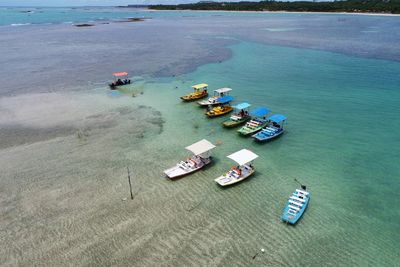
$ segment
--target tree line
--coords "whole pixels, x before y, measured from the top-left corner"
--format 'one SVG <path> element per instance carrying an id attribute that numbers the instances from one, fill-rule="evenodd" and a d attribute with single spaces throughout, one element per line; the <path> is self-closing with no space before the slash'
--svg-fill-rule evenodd
<path id="1" fill-rule="evenodd" d="M 346 1 L 320 2 L 301 1 L 295 2 L 263 1 L 257 2 L 249 2 L 245 1 L 241 2 L 202 2 L 190 4 L 166 5 L 153 5 L 149 6 L 150 9 L 159 10 L 212 10 L 235 11 L 276 11 L 309 12 L 354 12 L 377 13 L 385 13 L 400 14 L 400 0 L 348 0 Z"/>

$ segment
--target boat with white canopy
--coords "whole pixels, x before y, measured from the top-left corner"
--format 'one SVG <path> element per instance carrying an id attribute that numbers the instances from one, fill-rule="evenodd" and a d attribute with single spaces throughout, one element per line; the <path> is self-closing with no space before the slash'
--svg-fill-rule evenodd
<path id="1" fill-rule="evenodd" d="M 193 153 L 193 155 L 185 160 L 183 160 L 175 166 L 164 171 L 165 174 L 171 179 L 184 176 L 192 173 L 199 170 L 212 162 L 210 151 L 216 146 L 208 141 L 204 139 L 191 145 L 186 147 L 187 150 Z"/>
<path id="2" fill-rule="evenodd" d="M 241 150 L 236 152 L 228 156 L 226 156 L 234 161 L 239 165 L 236 167 L 232 167 L 228 172 L 214 180 L 221 186 L 226 186 L 234 184 L 239 182 L 247 178 L 252 175 L 255 171 L 255 167 L 250 163 L 259 156 L 251 151 L 246 149 Z"/>
<path id="3" fill-rule="evenodd" d="M 199 105 L 205 107 L 211 105 L 216 105 L 220 103 L 219 100 L 219 98 L 224 97 L 222 96 L 228 95 L 229 92 L 233 90 L 230 88 L 220 88 L 215 90 L 214 89 L 214 93 L 213 97 L 210 97 L 209 99 L 197 102 Z"/>
<path id="4" fill-rule="evenodd" d="M 270 140 L 275 138 L 279 136 L 284 133 L 284 130 L 283 125 L 287 118 L 283 115 L 279 114 L 276 114 L 269 117 L 267 126 L 257 133 L 251 136 L 257 141 L 262 142 Z"/>
<path id="5" fill-rule="evenodd" d="M 235 127 L 244 123 L 250 120 L 251 119 L 251 115 L 250 117 L 248 109 L 251 105 L 248 103 L 244 102 L 236 105 L 232 107 L 237 110 L 229 119 L 223 122 L 222 123 L 224 127 L 230 128 Z"/>

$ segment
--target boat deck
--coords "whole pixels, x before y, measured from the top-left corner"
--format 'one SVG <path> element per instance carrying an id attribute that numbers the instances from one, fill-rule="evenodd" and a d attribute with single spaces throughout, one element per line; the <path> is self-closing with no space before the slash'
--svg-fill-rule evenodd
<path id="1" fill-rule="evenodd" d="M 241 181 L 245 179 L 254 173 L 254 168 L 249 165 L 242 165 L 244 166 L 240 166 L 240 176 L 236 168 L 229 171 L 225 174 L 215 179 L 216 182 L 222 186 L 224 186 L 236 183 Z"/>

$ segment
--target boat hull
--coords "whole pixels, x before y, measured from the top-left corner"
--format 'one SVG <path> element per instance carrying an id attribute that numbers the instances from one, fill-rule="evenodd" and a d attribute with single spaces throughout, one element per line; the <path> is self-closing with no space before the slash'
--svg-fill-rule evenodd
<path id="1" fill-rule="evenodd" d="M 254 128 L 250 128 L 246 126 L 245 126 L 238 130 L 238 134 L 239 133 L 242 135 L 246 136 L 256 133 L 266 126 L 267 123 L 266 122 L 264 123 L 259 126 Z"/>
<path id="2" fill-rule="evenodd" d="M 278 137 L 284 133 L 284 131 L 282 130 L 272 135 L 263 134 L 263 131 L 261 131 L 256 134 L 252 136 L 256 141 L 261 142 L 265 142 L 273 139 Z"/>
<path id="3" fill-rule="evenodd" d="M 251 119 L 250 117 L 246 117 L 248 118 L 244 118 L 240 120 L 227 120 L 223 122 L 222 123 L 224 127 L 231 128 L 236 127 L 244 123 L 245 123 Z"/>
<path id="4" fill-rule="evenodd" d="M 249 168 L 251 167 L 246 166 L 248 169 L 248 171 L 244 173 L 239 177 L 237 178 L 229 175 L 229 172 L 215 179 L 215 182 L 219 184 L 221 186 L 227 186 L 235 184 L 240 182 L 244 180 L 254 174 L 255 171 L 254 168 Z"/>
<path id="5" fill-rule="evenodd" d="M 228 114 L 228 113 L 233 111 L 233 108 L 232 107 L 228 107 L 226 108 L 222 111 L 214 111 L 214 110 L 206 112 L 206 115 L 211 118 L 214 117 L 222 116 L 223 115 Z"/>
<path id="6" fill-rule="evenodd" d="M 199 105 L 203 107 L 206 107 L 212 105 L 210 106 L 214 106 L 220 104 L 220 102 L 216 100 L 219 98 L 217 96 L 215 99 L 211 100 L 209 100 L 213 98 L 211 98 L 207 100 L 197 102 L 198 104 Z"/>
<path id="7" fill-rule="evenodd" d="M 206 158 L 208 159 L 202 159 L 202 164 L 196 167 L 197 168 L 184 169 L 177 164 L 177 165 L 164 171 L 165 175 L 170 179 L 174 179 L 182 177 L 193 173 L 203 168 L 208 165 L 212 162 L 211 158 Z"/>
<path id="8" fill-rule="evenodd" d="M 283 222 L 285 222 L 289 224 L 294 225 L 300 220 L 308 206 L 310 199 L 310 195 L 309 193 L 306 199 L 305 197 L 305 201 L 300 209 L 295 215 L 289 214 L 290 204 L 288 201 L 283 211 L 283 214 L 281 218 Z"/>
<path id="9" fill-rule="evenodd" d="M 208 93 L 206 92 L 202 92 L 204 93 L 193 93 L 183 96 L 180 97 L 181 100 L 185 102 L 189 102 L 197 100 L 208 96 Z"/>

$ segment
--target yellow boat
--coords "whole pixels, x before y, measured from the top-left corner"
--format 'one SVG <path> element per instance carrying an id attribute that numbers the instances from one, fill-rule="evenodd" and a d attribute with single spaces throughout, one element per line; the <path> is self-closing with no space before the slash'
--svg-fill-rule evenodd
<path id="1" fill-rule="evenodd" d="M 230 105 L 229 102 L 233 100 L 233 97 L 229 96 L 225 96 L 220 98 L 219 99 L 219 103 L 221 104 L 215 107 L 214 107 L 206 112 L 206 115 L 209 117 L 214 117 L 223 115 L 233 111 L 233 109 Z"/>
<path id="2" fill-rule="evenodd" d="M 201 84 L 193 85 L 192 87 L 194 91 L 195 92 L 179 97 L 184 101 L 192 101 L 203 98 L 208 96 L 208 90 L 207 92 L 208 86 L 208 84 L 203 84 L 205 83 Z"/>

